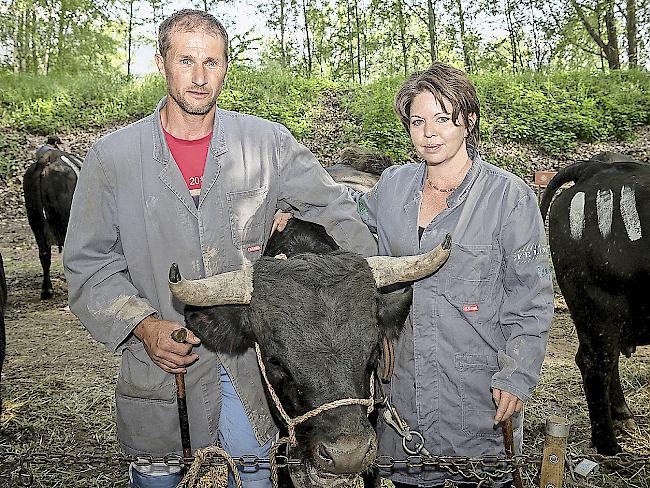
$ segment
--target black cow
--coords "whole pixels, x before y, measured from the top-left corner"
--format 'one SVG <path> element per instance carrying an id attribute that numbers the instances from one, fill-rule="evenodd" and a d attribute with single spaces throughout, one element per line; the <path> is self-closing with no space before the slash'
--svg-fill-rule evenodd
<path id="1" fill-rule="evenodd" d="M 50 280 L 51 246 L 56 245 L 61 253 L 68 225 L 71 203 L 81 165 L 80 159 L 69 153 L 55 149 L 48 149 L 40 155 L 36 162 L 29 166 L 24 176 L 23 185 L 26 209 L 29 223 L 38 245 L 40 261 L 43 269 L 43 277 L 41 299 L 48 299 L 53 297 L 53 288 Z"/>
<path id="2" fill-rule="evenodd" d="M 650 166 L 630 160 L 627 156 L 607 153 L 564 168 L 550 182 L 544 194 L 541 206 L 542 216 L 546 217 L 552 197 L 561 185 L 571 182 L 576 184 L 558 194 L 550 210 L 549 223 L 549 240 L 557 280 L 575 324 L 579 341 L 576 362 L 581 372 L 590 416 L 593 442 L 599 453 L 612 454 L 621 451 L 614 432 L 613 420 L 633 424 L 633 415 L 626 403 L 620 383 L 618 361 L 620 353 L 630 356 L 637 346 L 650 343 L 650 305 L 646 288 L 650 282 Z"/>
<path id="3" fill-rule="evenodd" d="M 288 415 L 294 418 L 329 402 L 345 398 L 369 399 L 371 376 L 378 360 L 383 336 L 395 339 L 401 331 L 412 301 L 412 287 L 385 294 L 380 293 L 378 287 L 421 278 L 435 271 L 448 258 L 450 238 L 428 255 L 396 258 L 378 257 L 365 259 L 353 253 L 342 251 L 320 226 L 292 218 L 284 232 L 273 234 L 262 258 L 249 269 L 215 276 L 196 282 L 183 280 L 175 266 L 170 271 L 170 287 L 175 297 L 187 304 L 185 312 L 186 325 L 212 350 L 235 354 L 244 352 L 258 342 L 269 380 Z M 376 436 L 367 417 L 367 405 L 347 405 L 323 412 L 299 425 L 296 430 L 298 443 L 295 454 L 305 461 L 302 466 L 291 470 L 291 478 L 296 486 L 333 486 L 369 468 L 376 455 Z M 289 259 L 278 259 L 268 256 L 283 252 Z"/>
<path id="4" fill-rule="evenodd" d="M 4 319 L 7 300 L 7 288 L 4 268 L 3 265 L 2 255 L 0 253 L 0 377 L 2 372 L 2 367 L 4 362 L 6 351 L 6 346 L 5 323 Z M 2 411 L 2 398 L 0 394 L 0 414 Z"/>

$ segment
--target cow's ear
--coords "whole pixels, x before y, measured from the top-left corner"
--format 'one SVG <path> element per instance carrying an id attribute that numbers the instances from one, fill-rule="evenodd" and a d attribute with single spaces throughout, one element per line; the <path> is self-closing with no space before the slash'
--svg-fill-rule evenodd
<path id="1" fill-rule="evenodd" d="M 402 331 L 404 324 L 409 312 L 413 297 L 413 291 L 411 285 L 401 290 L 380 295 L 378 302 L 379 308 L 379 323 L 382 334 L 386 336 L 391 340 L 396 339 Z"/>
<path id="2" fill-rule="evenodd" d="M 185 319 L 186 327 L 196 335 L 209 350 L 216 352 L 223 352 L 231 354 L 241 354 L 254 345 L 251 328 L 248 317 L 248 305 L 226 305 L 206 307 L 199 307 L 187 305 L 185 309 Z"/>

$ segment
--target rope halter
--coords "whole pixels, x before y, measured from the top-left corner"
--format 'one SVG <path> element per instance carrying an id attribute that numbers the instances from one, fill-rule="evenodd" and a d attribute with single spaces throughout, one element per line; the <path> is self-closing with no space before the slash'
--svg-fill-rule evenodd
<path id="1" fill-rule="evenodd" d="M 287 426 L 289 435 L 288 441 L 291 446 L 295 448 L 297 443 L 295 430 L 297 425 L 325 411 L 333 409 L 341 406 L 354 405 L 363 405 L 367 407 L 368 416 L 374 409 L 374 385 L 375 381 L 374 370 L 370 378 L 370 397 L 367 399 L 359 399 L 353 398 L 341 399 L 326 403 L 299 416 L 292 418 L 288 415 L 281 404 L 280 400 L 268 379 L 258 342 L 254 344 L 257 356 L 259 367 L 267 388 L 276 407 Z"/>

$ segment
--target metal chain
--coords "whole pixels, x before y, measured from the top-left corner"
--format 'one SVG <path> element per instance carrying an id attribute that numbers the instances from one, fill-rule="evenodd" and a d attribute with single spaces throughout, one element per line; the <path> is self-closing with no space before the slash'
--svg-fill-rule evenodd
<path id="1" fill-rule="evenodd" d="M 500 458 L 496 456 L 469 457 L 453 456 L 410 456 L 404 459 L 398 459 L 388 456 L 378 456 L 373 464 L 380 472 L 406 470 L 410 472 L 424 470 L 444 470 L 453 475 L 481 482 L 498 480 L 520 468 L 530 465 L 541 465 L 542 455 L 537 453 L 526 455 L 517 455 L 511 458 Z M 189 467 L 194 461 L 194 457 L 185 457 L 177 454 L 168 454 L 162 457 L 146 456 L 104 455 L 91 452 L 70 453 L 66 452 L 29 452 L 0 451 L 0 467 L 17 466 L 18 482 L 23 486 L 31 486 L 33 482 L 33 475 L 28 468 L 33 465 L 94 466 L 98 467 L 113 466 L 126 466 L 132 462 L 142 467 L 154 464 L 164 464 L 168 466 Z M 621 453 L 611 456 L 596 454 L 585 454 L 567 453 L 567 461 L 574 463 L 579 459 L 589 459 L 599 463 L 624 468 L 641 464 L 650 465 L 650 455 L 627 453 Z M 252 455 L 246 455 L 232 459 L 236 465 L 247 471 L 256 471 L 262 468 L 270 469 L 271 463 L 270 458 L 262 458 Z M 302 465 L 302 460 L 278 454 L 274 457 L 277 468 Z M 223 467 L 226 463 L 220 456 L 202 460 L 205 467 Z"/>

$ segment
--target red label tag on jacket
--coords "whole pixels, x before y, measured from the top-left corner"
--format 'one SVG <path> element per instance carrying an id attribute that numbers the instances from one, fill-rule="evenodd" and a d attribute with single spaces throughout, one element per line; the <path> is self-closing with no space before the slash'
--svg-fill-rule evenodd
<path id="1" fill-rule="evenodd" d="M 464 305 L 463 307 L 463 311 L 466 312 L 477 312 L 479 309 L 478 305 L 476 304 L 472 305 Z"/>
<path id="2" fill-rule="evenodd" d="M 261 245 L 255 245 L 247 248 L 248 253 L 249 252 L 253 252 L 260 251 L 261 249 Z"/>

